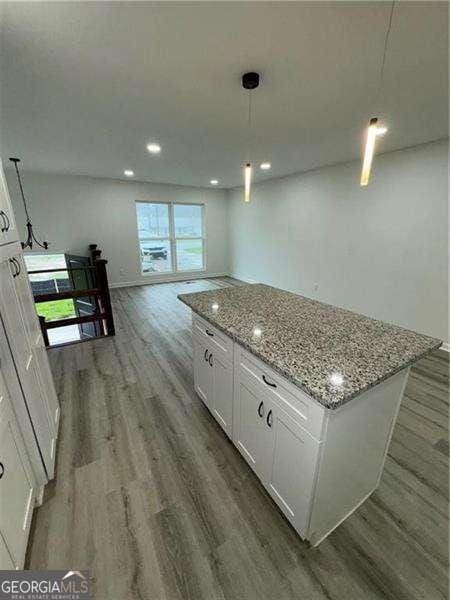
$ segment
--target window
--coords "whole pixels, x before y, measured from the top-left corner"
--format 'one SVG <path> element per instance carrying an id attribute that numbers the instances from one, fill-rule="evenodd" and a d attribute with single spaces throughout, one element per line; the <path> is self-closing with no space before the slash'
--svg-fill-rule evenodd
<path id="1" fill-rule="evenodd" d="M 136 202 L 139 247 L 140 245 L 141 268 L 143 274 L 148 274 L 191 271 L 204 269 L 204 241 L 203 218 L 203 205 L 191 204 L 154 203 Z"/>

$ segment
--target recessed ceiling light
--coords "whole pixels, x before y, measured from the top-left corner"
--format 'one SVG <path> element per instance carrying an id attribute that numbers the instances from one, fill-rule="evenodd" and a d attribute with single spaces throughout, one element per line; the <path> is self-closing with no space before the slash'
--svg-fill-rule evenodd
<path id="1" fill-rule="evenodd" d="M 210 184 L 216 186 L 214 185 L 218 185 L 218 183 L 219 183 L 217 179 L 212 179 L 211 181 L 210 179 Z"/>
<path id="2" fill-rule="evenodd" d="M 271 163 L 269 162 L 264 162 L 260 164 L 260 169 L 265 170 L 269 170 L 271 167 Z"/>
<path id="3" fill-rule="evenodd" d="M 155 154 L 157 154 L 161 152 L 161 147 L 159 144 L 155 143 L 151 143 L 147 144 L 147 149 L 150 153 Z"/>
<path id="4" fill-rule="evenodd" d="M 134 171 L 133 171 L 129 169 L 125 170 L 124 171 L 124 175 L 128 177 L 133 177 L 134 175 Z"/>

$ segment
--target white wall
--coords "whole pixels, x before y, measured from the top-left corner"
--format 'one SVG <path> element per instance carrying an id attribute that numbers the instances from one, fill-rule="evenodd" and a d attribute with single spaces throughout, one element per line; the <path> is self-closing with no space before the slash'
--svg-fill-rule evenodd
<path id="1" fill-rule="evenodd" d="M 447 142 L 442 141 L 375 157 L 372 181 L 367 188 L 359 188 L 360 161 L 322 169 L 270 181 L 254 186 L 251 203 L 244 206 L 241 189 L 229 192 L 230 260 L 232 274 L 243 279 L 267 283 L 448 340 L 447 318 L 448 236 Z"/>
<path id="2" fill-rule="evenodd" d="M 51 251 L 85 253 L 88 243 L 97 242 L 109 262 L 108 269 L 111 283 L 150 282 L 154 279 L 140 275 L 135 210 L 135 200 L 191 202 L 204 202 L 206 207 L 207 274 L 229 272 L 245 280 L 265 282 L 447 340 L 448 291 L 448 233 L 447 142 L 436 142 L 376 157 L 372 180 L 366 189 L 359 188 L 360 161 L 277 179 L 254 186 L 251 204 L 243 205 L 241 190 L 223 191 L 76 176 L 43 174 L 24 172 L 24 184 L 37 230 L 43 231 L 52 243 Z M 23 208 L 18 200 L 16 179 L 13 172 L 7 171 L 7 178 L 19 225 L 24 232 Z"/>
<path id="3" fill-rule="evenodd" d="M 155 280 L 152 276 L 142 276 L 140 272 L 135 200 L 205 203 L 206 249 L 206 274 L 219 274 L 229 271 L 226 224 L 227 218 L 227 203 L 226 192 L 219 190 L 211 190 L 169 185 L 134 182 L 78 176 L 35 173 L 23 171 L 23 183 L 26 196 L 29 200 L 31 216 L 37 232 L 44 232 L 51 245 L 48 252 L 68 252 L 86 254 L 88 243 L 97 243 L 108 261 L 108 276 L 111 284 L 121 284 L 133 282 L 143 282 L 150 283 Z M 6 175 L 17 221 L 21 232 L 25 233 L 25 218 L 22 204 L 19 198 L 16 177 L 13 171 L 7 170 Z M 159 279 L 169 277 L 159 275 Z"/>

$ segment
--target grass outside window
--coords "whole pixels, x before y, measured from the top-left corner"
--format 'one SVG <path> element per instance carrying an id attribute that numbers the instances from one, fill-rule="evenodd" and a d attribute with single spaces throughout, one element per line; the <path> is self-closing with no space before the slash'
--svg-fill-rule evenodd
<path id="1" fill-rule="evenodd" d="M 71 299 L 64 299 L 55 301 L 41 302 L 36 304 L 36 309 L 39 316 L 45 317 L 46 321 L 51 321 L 74 317 L 76 317 L 73 300 Z"/>

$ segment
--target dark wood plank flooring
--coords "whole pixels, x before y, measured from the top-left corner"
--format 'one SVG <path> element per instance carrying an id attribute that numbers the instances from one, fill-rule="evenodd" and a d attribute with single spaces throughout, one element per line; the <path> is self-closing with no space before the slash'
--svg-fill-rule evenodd
<path id="1" fill-rule="evenodd" d="M 178 293 L 238 284 L 229 278 L 116 289 L 112 293 L 116 318 L 117 336 L 49 351 L 62 411 L 56 478 L 47 488 L 44 503 L 35 512 L 27 559 L 27 569 L 88 569 L 92 572 L 96 600 L 217 600 L 379 600 L 447 599 L 448 531 L 448 362 L 445 354 L 436 353 L 423 360 L 412 369 L 380 487 L 366 503 L 315 550 L 301 541 L 193 391 L 190 311 L 175 298 Z"/>

